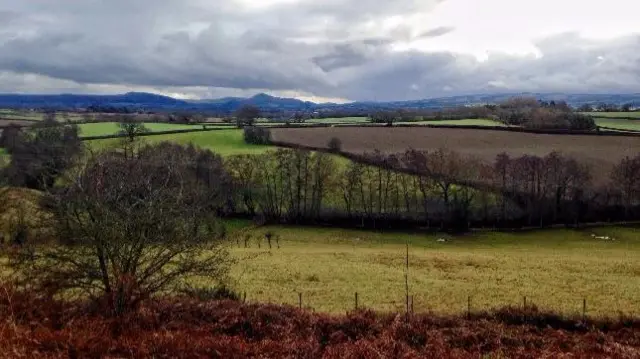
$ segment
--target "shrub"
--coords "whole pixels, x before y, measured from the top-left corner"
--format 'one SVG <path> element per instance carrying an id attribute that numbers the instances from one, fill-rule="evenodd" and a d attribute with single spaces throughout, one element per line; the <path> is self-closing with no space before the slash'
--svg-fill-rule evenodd
<path id="1" fill-rule="evenodd" d="M 271 141 L 271 134 L 269 130 L 265 128 L 261 127 L 251 126 L 245 126 L 244 129 L 244 141 L 249 144 L 264 145 L 268 145 Z"/>
<path id="2" fill-rule="evenodd" d="M 241 298 L 240 294 L 239 294 L 230 288 L 226 285 L 223 284 L 216 287 L 187 287 L 183 288 L 180 292 L 187 297 L 201 301 L 231 300 L 235 301 L 239 301 Z"/>
<path id="3" fill-rule="evenodd" d="M 336 137 L 332 137 L 329 141 L 327 145 L 328 149 L 332 152 L 340 152 L 342 148 L 342 143 L 340 139 Z"/>

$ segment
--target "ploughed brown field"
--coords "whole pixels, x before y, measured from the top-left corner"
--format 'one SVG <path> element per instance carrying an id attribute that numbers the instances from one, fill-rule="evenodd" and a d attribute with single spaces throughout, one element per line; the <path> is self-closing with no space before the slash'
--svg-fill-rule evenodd
<path id="1" fill-rule="evenodd" d="M 636 137 L 606 136 L 550 135 L 486 130 L 437 128 L 399 127 L 395 128 L 369 127 L 344 127 L 342 128 L 280 128 L 271 130 L 273 140 L 277 141 L 316 147 L 326 147 L 331 138 L 335 137 L 341 139 L 343 151 L 354 153 L 372 152 L 377 149 L 386 153 L 401 153 L 410 148 L 421 150 L 435 150 L 442 148 L 453 150 L 465 155 L 476 156 L 485 161 L 492 162 L 499 153 L 505 152 L 515 157 L 527 154 L 543 156 L 555 150 L 589 164 L 593 167 L 594 180 L 602 180 L 607 178 L 612 166 L 626 156 L 634 156 L 640 152 L 640 138 Z"/>

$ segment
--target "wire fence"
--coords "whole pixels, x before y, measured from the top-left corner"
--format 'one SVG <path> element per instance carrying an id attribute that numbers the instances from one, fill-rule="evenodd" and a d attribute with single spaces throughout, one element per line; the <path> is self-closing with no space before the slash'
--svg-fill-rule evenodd
<path id="1" fill-rule="evenodd" d="M 436 310 L 415 301 L 417 295 L 411 294 L 400 297 L 393 303 L 378 304 L 367 301 L 367 297 L 356 291 L 352 294 L 351 303 L 343 306 L 342 310 L 324 310 L 313 295 L 305 292 L 298 292 L 286 298 L 272 299 L 258 299 L 252 298 L 251 294 L 245 291 L 241 293 L 240 298 L 244 303 L 255 304 L 287 305 L 314 312 L 325 312 L 331 314 L 347 313 L 360 310 L 371 310 L 382 313 L 415 314 L 456 315 L 470 317 L 476 313 L 493 312 L 500 309 L 509 308 L 525 311 L 534 311 L 550 313 L 569 318 L 578 318 L 584 320 L 591 318 L 637 318 L 636 314 L 612 311 L 607 315 L 603 315 L 602 310 L 596 310 L 590 307 L 588 298 L 576 297 L 575 301 L 560 308 L 555 308 L 551 306 L 539 306 L 528 296 L 523 296 L 518 300 L 514 300 L 510 303 L 505 302 L 500 305 L 489 305 L 476 303 L 473 296 L 469 295 L 457 305 L 446 311 Z M 566 307 L 574 307 L 568 311 Z"/>

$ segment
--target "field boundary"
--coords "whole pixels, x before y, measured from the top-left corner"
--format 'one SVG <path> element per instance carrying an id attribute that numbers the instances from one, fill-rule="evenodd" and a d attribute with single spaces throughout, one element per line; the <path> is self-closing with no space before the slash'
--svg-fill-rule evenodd
<path id="1" fill-rule="evenodd" d="M 492 126 L 472 125 L 441 125 L 419 124 L 395 124 L 391 127 L 384 124 L 365 124 L 361 123 L 357 124 L 314 124 L 307 125 L 286 125 L 264 126 L 269 129 L 292 128 L 339 128 L 367 128 L 371 127 L 388 128 L 424 128 L 447 129 L 465 129 L 474 130 L 497 131 L 510 132 L 527 133 L 545 135 L 576 135 L 597 136 L 640 137 L 640 132 L 627 131 L 623 132 L 613 128 L 598 126 L 599 129 L 605 129 L 605 131 L 592 131 L 561 129 L 531 129 L 519 127 Z"/>

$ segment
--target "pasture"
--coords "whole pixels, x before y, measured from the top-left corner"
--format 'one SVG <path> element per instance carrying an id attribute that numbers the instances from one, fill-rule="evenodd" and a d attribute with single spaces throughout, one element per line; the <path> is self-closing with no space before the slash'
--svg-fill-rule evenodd
<path id="1" fill-rule="evenodd" d="M 586 112 L 582 114 L 589 115 L 594 117 L 603 118 L 636 118 L 640 119 L 640 111 L 636 112 Z"/>
<path id="2" fill-rule="evenodd" d="M 87 123 L 78 125 L 81 137 L 112 135 L 118 134 L 121 130 L 117 122 L 101 122 L 97 123 Z M 144 123 L 145 127 L 151 132 L 198 129 L 203 127 L 199 125 L 175 124 L 165 123 Z"/>
<path id="3" fill-rule="evenodd" d="M 368 232 L 353 230 L 319 228 L 271 227 L 280 237 L 280 249 L 269 249 L 263 236 L 266 229 L 255 229 L 249 248 L 244 248 L 243 235 L 238 235 L 239 245 L 232 239 L 231 252 L 238 260 L 232 271 L 233 286 L 246 293 L 249 301 L 298 304 L 298 293 L 302 293 L 304 306 L 322 312 L 341 313 L 354 308 L 355 292 L 359 294 L 359 305 L 382 311 L 402 311 L 404 307 L 405 242 L 409 242 L 409 292 L 414 296 L 415 310 L 450 314 L 465 312 L 469 295 L 473 311 L 509 305 L 522 305 L 524 295 L 530 304 L 568 314 L 576 314 L 582 310 L 582 300 L 587 299 L 587 314 L 597 316 L 617 316 L 619 312 L 640 314 L 640 301 L 636 300 L 640 287 L 640 264 L 637 259 L 640 242 L 637 229 L 613 228 L 578 231 L 570 230 L 553 230 L 518 234 L 486 233 L 447 238 L 447 242 L 438 242 L 439 235 Z M 592 233 L 602 236 L 611 236 L 615 241 L 593 239 Z M 257 238 L 262 238 L 260 249 Z"/>
<path id="4" fill-rule="evenodd" d="M 355 124 L 370 123 L 370 120 L 366 117 L 348 117 L 344 118 L 330 118 L 310 119 L 306 121 L 307 123 L 320 124 Z"/>
<path id="5" fill-rule="evenodd" d="M 256 154 L 264 152 L 274 147 L 267 146 L 248 144 L 244 142 L 243 131 L 239 129 L 226 129 L 201 132 L 196 132 L 172 134 L 167 134 L 139 137 L 140 143 L 154 143 L 166 141 L 173 142 L 180 144 L 192 144 L 199 147 L 208 149 L 223 156 L 239 154 Z M 116 147 L 123 139 L 102 139 L 100 140 L 93 140 L 84 142 L 92 149 L 97 150 Z"/>
<path id="6" fill-rule="evenodd" d="M 640 131 L 640 117 L 638 121 L 634 120 L 623 119 L 607 118 L 596 118 L 595 121 L 598 126 L 610 128 L 620 130 L 625 130 Z"/>
<path id="7" fill-rule="evenodd" d="M 519 156 L 527 154 L 543 156 L 555 150 L 576 158 L 600 170 L 592 172 L 602 176 L 594 179 L 596 182 L 607 176 L 612 166 L 625 156 L 635 156 L 640 150 L 640 142 L 638 138 L 628 137 L 573 135 L 550 135 L 473 129 L 403 128 L 366 128 L 316 128 L 312 129 L 296 128 L 272 129 L 272 138 L 276 141 L 319 147 L 326 147 L 330 139 L 334 137 L 341 139 L 343 151 L 358 153 L 370 152 L 376 149 L 386 153 L 401 153 L 410 148 L 421 150 L 435 150 L 442 148 L 453 150 L 465 155 L 474 156 L 486 162 L 492 162 L 499 153 L 506 152 L 512 156 Z"/>

